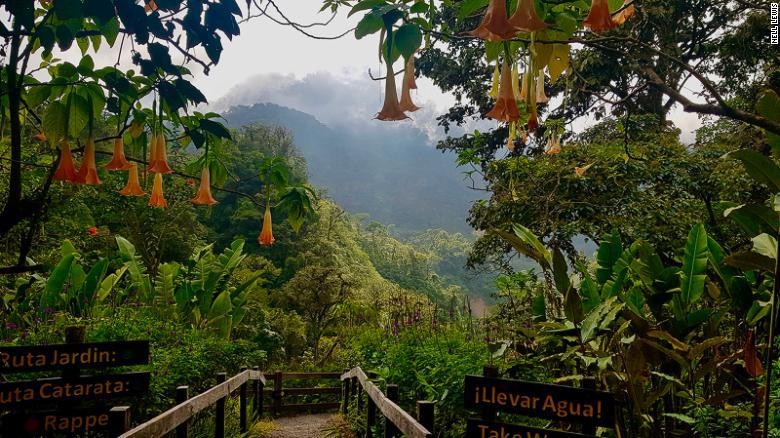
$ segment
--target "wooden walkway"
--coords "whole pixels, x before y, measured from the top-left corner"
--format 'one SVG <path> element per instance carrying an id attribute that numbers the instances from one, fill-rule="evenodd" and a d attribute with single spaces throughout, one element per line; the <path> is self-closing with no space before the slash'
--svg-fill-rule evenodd
<path id="1" fill-rule="evenodd" d="M 331 413 L 324 413 L 322 414 L 305 415 L 290 417 L 282 417 L 273 420 L 274 429 L 269 436 L 271 438 L 299 438 L 304 437 L 317 438 L 321 438 L 325 436 L 323 430 L 333 426 L 336 416 Z"/>

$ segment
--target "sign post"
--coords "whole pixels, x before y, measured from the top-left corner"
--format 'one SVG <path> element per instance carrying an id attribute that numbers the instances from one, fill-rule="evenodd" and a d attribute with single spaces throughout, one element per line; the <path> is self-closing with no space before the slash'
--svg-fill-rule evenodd
<path id="1" fill-rule="evenodd" d="M 466 409 L 490 414 L 479 419 L 469 419 L 467 429 L 467 438 L 519 437 L 526 438 L 587 438 L 591 435 L 551 430 L 497 422 L 492 412 L 502 412 L 571 423 L 579 423 L 583 425 L 582 431 L 590 434 L 595 433 L 596 427 L 614 427 L 615 417 L 615 398 L 612 393 L 584 388 L 575 388 L 559 385 L 473 375 L 466 375 L 464 399 Z"/>
<path id="2" fill-rule="evenodd" d="M 84 327 L 69 327 L 66 331 L 66 343 L 57 345 L 0 347 L 0 374 L 47 371 L 61 371 L 61 376 L 31 380 L 0 383 L 0 410 L 12 412 L 2 419 L 2 435 L 18 437 L 59 435 L 76 436 L 92 436 L 97 432 L 103 431 L 115 436 L 127 430 L 130 425 L 130 406 L 107 407 L 105 402 L 119 398 L 139 395 L 149 390 L 150 374 L 146 372 L 133 372 L 85 376 L 80 373 L 85 369 L 104 370 L 115 367 L 149 364 L 149 341 L 137 341 L 84 343 Z M 80 407 L 83 402 L 90 406 Z"/>

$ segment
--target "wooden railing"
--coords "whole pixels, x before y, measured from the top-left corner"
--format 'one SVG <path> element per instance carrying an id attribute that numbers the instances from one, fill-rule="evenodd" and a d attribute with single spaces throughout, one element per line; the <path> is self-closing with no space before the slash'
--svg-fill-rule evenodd
<path id="1" fill-rule="evenodd" d="M 261 417 L 263 408 L 262 395 L 266 380 L 262 372 L 257 368 L 250 370 L 245 370 L 227 380 L 224 372 L 217 375 L 218 384 L 206 391 L 192 398 L 188 398 L 188 387 L 177 387 L 177 405 L 146 422 L 122 434 L 118 438 L 159 438 L 175 429 L 177 438 L 186 438 L 188 434 L 187 426 L 190 419 L 200 412 L 212 405 L 216 406 L 215 438 L 224 438 L 225 412 L 225 399 L 237 390 L 239 391 L 240 414 L 240 426 L 242 433 L 247 431 L 247 396 L 249 381 L 254 382 L 253 389 L 253 410 L 256 416 Z"/>
<path id="2" fill-rule="evenodd" d="M 359 415 L 363 409 L 362 396 L 364 391 L 368 396 L 366 402 L 366 428 L 368 437 L 376 422 L 376 413 L 377 407 L 385 419 L 384 437 L 389 438 L 402 435 L 409 438 L 432 438 L 434 431 L 434 407 L 431 401 L 417 401 L 417 419 L 412 416 L 397 405 L 399 392 L 397 385 L 388 384 L 384 393 L 374 384 L 360 367 L 356 367 L 341 374 L 343 396 L 342 401 L 342 413 L 347 414 L 350 402 L 354 397 Z"/>
<path id="3" fill-rule="evenodd" d="M 341 373 L 335 372 L 295 372 L 287 373 L 278 371 L 273 374 L 273 389 L 266 389 L 265 394 L 271 397 L 272 401 L 271 405 L 274 416 L 277 416 L 283 413 L 293 413 L 313 411 L 337 410 L 341 404 L 340 401 L 305 403 L 284 403 L 289 397 L 328 395 L 333 395 L 340 396 L 342 391 L 341 386 L 321 387 L 309 387 L 305 388 L 297 387 L 284 387 L 283 382 L 291 380 L 340 379 Z"/>

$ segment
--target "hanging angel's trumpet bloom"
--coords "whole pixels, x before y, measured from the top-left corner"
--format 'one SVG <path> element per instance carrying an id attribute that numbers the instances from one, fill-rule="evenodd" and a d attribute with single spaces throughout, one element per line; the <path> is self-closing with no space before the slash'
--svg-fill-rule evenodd
<path id="1" fill-rule="evenodd" d="M 498 99 L 499 89 L 500 74 L 499 63 L 497 62 L 494 68 L 492 79 L 491 88 L 488 96 L 494 99 Z"/>
<path id="2" fill-rule="evenodd" d="M 546 23 L 538 15 L 535 7 L 534 0 L 519 0 L 518 6 L 515 12 L 509 20 L 509 23 L 515 28 L 515 32 L 519 31 L 526 32 L 535 32 L 543 29 L 547 27 Z"/>
<path id="3" fill-rule="evenodd" d="M 83 158 L 77 177 L 77 182 L 79 183 L 91 185 L 98 185 L 100 182 L 97 172 L 95 157 L 95 146 L 94 139 L 90 137 L 86 141 Z"/>
<path id="4" fill-rule="evenodd" d="M 545 149 L 545 154 L 549 155 L 553 155 L 557 154 L 561 152 L 561 145 L 557 135 L 554 134 L 549 137 L 546 150 Z"/>
<path id="5" fill-rule="evenodd" d="M 270 203 L 267 203 L 266 206 L 263 220 L 261 233 L 258 237 L 258 244 L 265 246 L 269 246 L 273 244 L 275 240 L 272 231 L 272 219 L 270 207 Z"/>
<path id="6" fill-rule="evenodd" d="M 535 104 L 534 104 L 532 108 L 527 122 L 528 130 L 531 131 L 535 130 L 539 127 L 538 116 Z"/>
<path id="7" fill-rule="evenodd" d="M 153 189 L 150 197 L 149 206 L 163 208 L 167 206 L 167 202 L 164 196 L 163 189 L 163 178 L 162 173 L 156 173 L 154 177 Z"/>
<path id="8" fill-rule="evenodd" d="M 529 74 L 526 70 L 522 76 L 521 87 L 519 95 L 521 100 L 526 100 L 526 99 L 528 95 L 528 82 Z"/>
<path id="9" fill-rule="evenodd" d="M 58 166 L 52 178 L 54 180 L 69 182 L 77 182 L 77 172 L 74 165 L 68 141 L 64 141 L 59 145 L 60 157 Z"/>
<path id="10" fill-rule="evenodd" d="M 153 173 L 161 173 L 168 174 L 174 171 L 169 167 L 167 159 L 167 148 L 165 138 L 163 133 L 156 136 L 156 144 L 152 149 L 157 156 L 152 156 L 150 164 L 149 171 Z M 155 140 L 155 136 L 151 139 Z"/>
<path id="11" fill-rule="evenodd" d="M 403 77 L 401 98 L 399 104 L 402 111 L 412 112 L 416 111 L 420 108 L 414 104 L 411 98 L 411 93 L 412 85 L 416 85 L 414 82 L 414 58 L 411 56 L 407 62 Z"/>
<path id="12" fill-rule="evenodd" d="M 590 12 L 583 22 L 583 24 L 590 28 L 593 32 L 600 33 L 616 27 L 616 23 L 613 22 L 610 14 L 608 0 L 592 0 Z"/>
<path id="13" fill-rule="evenodd" d="M 416 78 L 414 74 L 415 60 L 414 56 L 410 56 L 408 60 L 405 69 L 406 72 L 412 71 L 409 77 L 409 89 L 417 89 Z"/>
<path id="14" fill-rule="evenodd" d="M 507 59 L 502 67 L 498 99 L 494 107 L 486 116 L 501 121 L 509 122 L 518 120 L 520 118 L 513 92 L 511 80 L 511 72 Z"/>
<path id="15" fill-rule="evenodd" d="M 138 166 L 134 164 L 131 164 L 128 170 L 128 179 L 127 183 L 125 187 L 119 191 L 120 194 L 126 196 L 140 196 L 146 194 L 142 188 L 139 183 Z"/>
<path id="16" fill-rule="evenodd" d="M 206 205 L 210 206 L 216 204 L 218 201 L 214 199 L 211 192 L 210 177 L 210 172 L 208 166 L 204 166 L 202 170 L 199 189 L 196 195 L 192 200 L 192 203 L 196 205 Z"/>
<path id="17" fill-rule="evenodd" d="M 587 170 L 595 164 L 596 163 L 590 163 L 590 164 L 580 167 L 578 166 L 574 168 L 575 174 L 576 176 L 580 178 L 584 177 Z"/>
<path id="18" fill-rule="evenodd" d="M 545 103 L 549 100 L 545 93 L 545 87 L 544 89 L 545 80 L 544 71 L 539 69 L 536 81 L 536 103 Z"/>
<path id="19" fill-rule="evenodd" d="M 408 117 L 401 108 L 398 98 L 393 68 L 391 62 L 387 62 L 387 69 L 384 101 L 383 106 L 379 113 L 377 114 L 376 119 L 384 121 L 397 121 L 407 119 Z"/>
<path id="20" fill-rule="evenodd" d="M 468 34 L 489 41 L 500 41 L 513 38 L 517 32 L 514 25 L 510 23 L 507 17 L 506 0 L 490 0 L 488 6 L 481 22 L 478 27 Z"/>
<path id="21" fill-rule="evenodd" d="M 144 11 L 148 13 L 158 10 L 158 7 L 155 1 L 156 0 L 150 0 L 145 4 L 144 9 Z"/>
<path id="22" fill-rule="evenodd" d="M 506 147 L 509 151 L 513 151 L 515 148 L 515 143 L 514 145 L 515 137 L 515 132 L 516 126 L 515 122 L 511 122 L 509 125 L 507 143 L 506 142 Z"/>
<path id="23" fill-rule="evenodd" d="M 124 147 L 122 138 L 121 137 L 114 140 L 113 156 L 110 162 L 106 164 L 105 168 L 109 170 L 126 170 L 130 168 L 131 164 L 127 160 L 124 153 Z"/>
<path id="24" fill-rule="evenodd" d="M 43 142 L 47 141 L 47 138 L 44 132 L 40 132 L 33 136 L 33 139 L 36 141 Z"/>
<path id="25" fill-rule="evenodd" d="M 519 77 L 519 68 L 516 62 L 512 66 L 511 73 L 511 77 L 513 94 L 516 100 L 521 100 Z"/>
<path id="26" fill-rule="evenodd" d="M 633 3 L 634 0 L 625 0 L 622 6 L 618 12 L 612 17 L 612 21 L 617 25 L 621 25 L 635 14 L 635 7 Z"/>

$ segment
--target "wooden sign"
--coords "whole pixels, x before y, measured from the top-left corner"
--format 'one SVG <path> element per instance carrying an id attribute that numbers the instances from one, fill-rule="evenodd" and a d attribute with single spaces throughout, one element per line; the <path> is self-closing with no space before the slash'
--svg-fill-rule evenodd
<path id="1" fill-rule="evenodd" d="M 10 415 L 3 418 L 3 432 L 9 436 L 43 436 L 55 435 L 76 436 L 87 435 L 91 432 L 105 430 L 110 427 L 109 408 L 99 408 L 91 411 L 61 411 Z"/>
<path id="2" fill-rule="evenodd" d="M 46 402 L 55 402 L 75 400 L 97 400 L 142 394 L 149 388 L 150 375 L 147 371 L 137 373 L 131 373 L 73 378 L 55 378 L 38 380 L 0 383 L 0 410 L 23 404 L 30 404 Z"/>
<path id="3" fill-rule="evenodd" d="M 124 341 L 122 342 L 113 342 L 66 344 L 36 346 L 0 347 L 0 373 L 93 368 L 105 368 L 118 366 L 148 364 L 149 360 L 149 341 Z"/>
<path id="4" fill-rule="evenodd" d="M 467 426 L 466 438 L 596 438 L 590 435 L 560 431 L 543 429 L 526 426 L 502 423 L 476 419 L 468 419 Z"/>
<path id="5" fill-rule="evenodd" d="M 614 427 L 615 403 L 614 395 L 607 392 L 557 385 L 506 379 L 491 378 L 473 375 L 467 375 L 465 379 L 465 407 L 472 410 L 487 409 L 561 421 L 587 423 L 607 427 Z"/>

